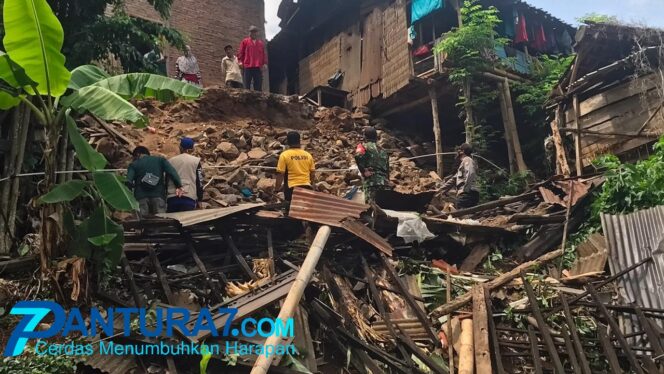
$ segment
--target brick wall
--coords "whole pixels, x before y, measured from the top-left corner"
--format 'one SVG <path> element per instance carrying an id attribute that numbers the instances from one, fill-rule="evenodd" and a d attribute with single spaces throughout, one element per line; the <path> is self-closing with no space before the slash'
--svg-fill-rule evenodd
<path id="1" fill-rule="evenodd" d="M 221 74 L 221 61 L 225 54 L 222 47 L 230 43 L 237 50 L 242 39 L 248 35 L 248 29 L 252 24 L 258 27 L 263 38 L 265 34 L 264 0 L 174 0 L 170 19 L 166 21 L 160 20 L 158 13 L 144 0 L 127 0 L 126 4 L 128 14 L 150 20 L 169 24 L 183 33 L 188 40 L 194 55 L 198 58 L 204 86 L 221 85 L 225 82 Z M 170 76 L 174 76 L 175 61 L 181 52 L 170 47 L 166 52 L 168 60 L 168 72 Z M 264 81 L 266 87 L 268 80 L 266 71 Z"/>

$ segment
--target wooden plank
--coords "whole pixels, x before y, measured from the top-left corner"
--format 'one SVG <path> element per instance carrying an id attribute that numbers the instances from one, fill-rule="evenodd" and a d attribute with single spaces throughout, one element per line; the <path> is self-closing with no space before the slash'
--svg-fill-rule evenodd
<path id="1" fill-rule="evenodd" d="M 223 297 L 218 284 L 215 280 L 211 278 L 204 264 L 199 257 L 194 247 L 193 240 L 188 235 L 187 246 L 197 266 L 203 275 L 211 291 L 212 297 L 215 303 L 219 303 L 223 302 Z M 223 283 L 227 283 L 225 278 Z"/>
<path id="2" fill-rule="evenodd" d="M 144 307 L 144 302 L 141 294 L 139 293 L 138 288 L 135 282 L 133 273 L 131 269 L 130 265 L 123 251 L 121 258 L 121 264 L 129 285 L 130 291 L 134 299 L 135 305 L 136 307 L 140 308 Z"/>
<path id="3" fill-rule="evenodd" d="M 489 253 L 490 251 L 490 245 L 482 243 L 474 246 L 470 253 L 463 262 L 459 270 L 463 272 L 473 272 Z"/>
<path id="4" fill-rule="evenodd" d="M 543 374 L 542 364 L 539 349 L 539 342 L 532 326 L 529 324 L 527 327 L 529 337 L 529 341 L 531 349 L 531 353 L 533 357 L 533 365 L 535 370 L 535 374 Z"/>
<path id="5" fill-rule="evenodd" d="M 518 171 L 523 172 L 529 170 L 523 158 L 517 126 L 510 89 L 509 81 L 506 77 L 502 85 L 505 97 L 504 96 L 507 111 L 509 128 L 511 133 L 510 137 L 513 145 L 513 149 Z"/>
<path id="6" fill-rule="evenodd" d="M 491 352 L 489 342 L 488 327 L 487 308 L 485 300 L 485 293 L 486 291 L 482 285 L 477 285 L 472 288 L 473 302 L 473 330 L 475 350 L 475 367 L 477 373 L 492 373 Z"/>
<path id="7" fill-rule="evenodd" d="M 556 167 L 557 174 L 561 174 L 566 177 L 570 177 L 571 173 L 567 159 L 567 156 L 563 141 L 559 130 L 560 126 L 564 121 L 563 117 L 564 113 L 563 114 L 562 106 L 558 105 L 555 114 L 555 118 L 551 125 L 552 133 L 556 150 L 556 161 L 557 169 Z"/>
<path id="8" fill-rule="evenodd" d="M 592 112 L 613 104 L 635 95 L 639 95 L 644 92 L 649 91 L 658 87 L 659 78 L 653 73 L 622 84 L 599 94 L 586 99 L 580 104 L 580 113 L 582 117 Z"/>
<path id="9" fill-rule="evenodd" d="M 591 371 L 588 359 L 586 357 L 583 345 L 579 336 L 577 330 L 569 305 L 564 295 L 560 294 L 559 296 L 566 320 L 574 346 L 576 352 L 577 352 L 582 374 L 591 374 Z"/>
<path id="10" fill-rule="evenodd" d="M 443 147 L 441 131 L 440 116 L 438 110 L 438 102 L 437 98 L 436 87 L 432 84 L 429 88 L 429 95 L 431 102 L 433 122 L 433 128 L 435 145 L 436 155 L 436 166 L 437 174 L 442 177 L 444 174 L 443 166 L 444 168 L 443 159 Z"/>

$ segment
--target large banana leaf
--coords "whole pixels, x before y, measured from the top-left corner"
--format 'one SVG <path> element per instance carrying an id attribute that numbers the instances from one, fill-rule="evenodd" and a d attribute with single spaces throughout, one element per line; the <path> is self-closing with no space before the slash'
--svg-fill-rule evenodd
<path id="1" fill-rule="evenodd" d="M 0 106 L 0 110 L 3 110 L 11 108 L 17 105 L 20 100 L 18 96 L 20 93 L 19 89 L 23 87 L 35 85 L 36 83 L 29 78 L 22 67 L 17 64 L 5 53 L 0 50 L 0 82 Z"/>
<path id="2" fill-rule="evenodd" d="M 152 98 L 166 102 L 172 101 L 177 98 L 194 99 L 200 97 L 202 93 L 202 89 L 200 87 L 174 79 L 158 75 L 146 73 L 130 73 L 115 76 L 98 81 L 93 85 L 105 88 L 117 94 L 126 99 L 135 99 Z"/>
<path id="3" fill-rule="evenodd" d="M 80 162 L 87 170 L 92 171 L 101 170 L 107 165 L 107 161 L 103 155 L 95 150 L 90 145 L 80 133 L 72 117 L 66 114 L 66 124 L 69 137 L 76 151 L 77 156 Z"/>
<path id="4" fill-rule="evenodd" d="M 64 32 L 62 26 L 51 9 L 46 0 L 4 0 L 3 19 L 5 34 L 3 41 L 6 51 L 13 61 L 22 67 L 30 78 L 37 82 L 37 87 L 41 94 L 48 94 L 52 96 L 61 96 L 66 91 L 70 77 L 70 73 L 65 66 L 65 56 L 60 52 L 64 39 Z"/>
<path id="5" fill-rule="evenodd" d="M 71 79 L 69 83 L 69 88 L 76 90 L 78 90 L 82 88 L 93 84 L 101 80 L 106 79 L 110 77 L 105 71 L 98 67 L 94 65 L 83 65 L 76 68 L 72 71 Z"/>
<path id="6" fill-rule="evenodd" d="M 89 182 L 81 180 L 73 180 L 56 185 L 52 190 L 39 198 L 39 202 L 49 204 L 71 201 L 82 194 L 84 190 L 89 184 Z"/>
<path id="7" fill-rule="evenodd" d="M 93 173 L 93 180 L 96 187 L 104 201 L 105 201 L 115 209 L 122 211 L 135 211 L 139 209 L 139 205 L 133 195 L 129 190 L 119 179 L 115 174 L 99 172 Z"/>
<path id="8" fill-rule="evenodd" d="M 105 120 L 110 121 L 118 120 L 132 123 L 139 127 L 144 127 L 147 123 L 147 119 L 137 108 L 117 94 L 103 87 L 92 85 L 83 88 L 61 99 L 61 104 L 66 107 L 73 109 L 79 113 L 84 113 L 89 112 Z"/>

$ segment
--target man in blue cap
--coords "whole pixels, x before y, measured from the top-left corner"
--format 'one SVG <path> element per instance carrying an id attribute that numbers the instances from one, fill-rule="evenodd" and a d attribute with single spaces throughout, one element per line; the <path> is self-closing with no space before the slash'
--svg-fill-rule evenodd
<path id="1" fill-rule="evenodd" d="M 182 137 L 180 144 L 180 154 L 174 157 L 169 160 L 170 164 L 174 167 L 181 179 L 183 194 L 179 197 L 176 192 L 176 187 L 173 183 L 169 181 L 167 195 L 167 212 L 179 212 L 195 210 L 199 206 L 203 196 L 203 176 L 201 164 L 201 159 L 192 155 L 194 146 L 194 140 L 187 137 Z"/>

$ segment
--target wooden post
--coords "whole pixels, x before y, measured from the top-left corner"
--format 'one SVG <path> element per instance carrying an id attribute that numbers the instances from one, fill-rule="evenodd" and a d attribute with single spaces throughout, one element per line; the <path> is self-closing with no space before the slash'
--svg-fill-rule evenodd
<path id="1" fill-rule="evenodd" d="M 506 107 L 509 120 L 510 129 L 513 146 L 517 167 L 519 172 L 524 172 L 528 170 L 528 168 L 523 158 L 517 127 L 513 106 L 509 83 L 509 81 L 506 77 L 503 82 L 502 87 L 505 96 Z"/>
<path id="2" fill-rule="evenodd" d="M 437 99 L 437 95 L 435 86 L 430 82 L 429 94 L 432 108 L 433 126 L 434 137 L 435 141 L 436 157 L 437 172 L 440 177 L 443 178 L 443 152 L 441 131 L 439 113 Z"/>
<path id="3" fill-rule="evenodd" d="M 463 26 L 463 20 L 461 12 L 461 5 L 460 0 L 450 0 L 450 2 L 452 6 L 455 10 L 457 14 L 458 24 L 458 26 L 459 28 Z"/>
<path id="4" fill-rule="evenodd" d="M 317 265 L 326 243 L 330 235 L 331 231 L 330 226 L 322 226 L 318 231 L 316 236 L 309 250 L 297 276 L 285 300 L 277 318 L 282 321 L 285 321 L 292 317 L 303 295 L 305 289 L 309 283 Z M 266 374 L 268 371 L 276 355 L 259 355 L 250 374 Z M 281 343 L 282 337 L 277 334 L 275 334 L 267 338 L 264 346 L 276 346 Z"/>
<path id="5" fill-rule="evenodd" d="M 485 293 L 486 291 L 482 285 L 477 285 L 472 288 L 473 302 L 473 333 L 475 349 L 475 364 L 477 373 L 492 373 L 491 353 L 490 349 L 487 310 Z"/>
<path id="6" fill-rule="evenodd" d="M 503 120 L 504 134 L 508 152 L 508 158 L 510 170 L 510 173 L 513 174 L 517 171 L 515 156 L 513 148 L 513 141 L 511 135 L 509 114 L 508 113 L 505 95 L 504 91 L 502 88 L 502 82 L 498 82 L 498 96 L 500 104 L 501 114 Z"/>
<path id="7" fill-rule="evenodd" d="M 576 170 L 577 176 L 582 176 L 583 171 L 583 167 L 581 155 L 581 131 L 580 109 L 578 97 L 577 95 L 573 95 L 573 101 L 574 121 L 576 132 L 575 136 Z"/>
<path id="8" fill-rule="evenodd" d="M 560 126 L 563 121 L 563 113 L 562 106 L 558 104 L 555 114 L 555 119 L 551 124 L 552 134 L 554 141 L 556 149 L 556 165 L 557 173 L 567 177 L 571 176 L 571 171 L 570 171 L 566 153 L 561 135 L 559 130 Z"/>

